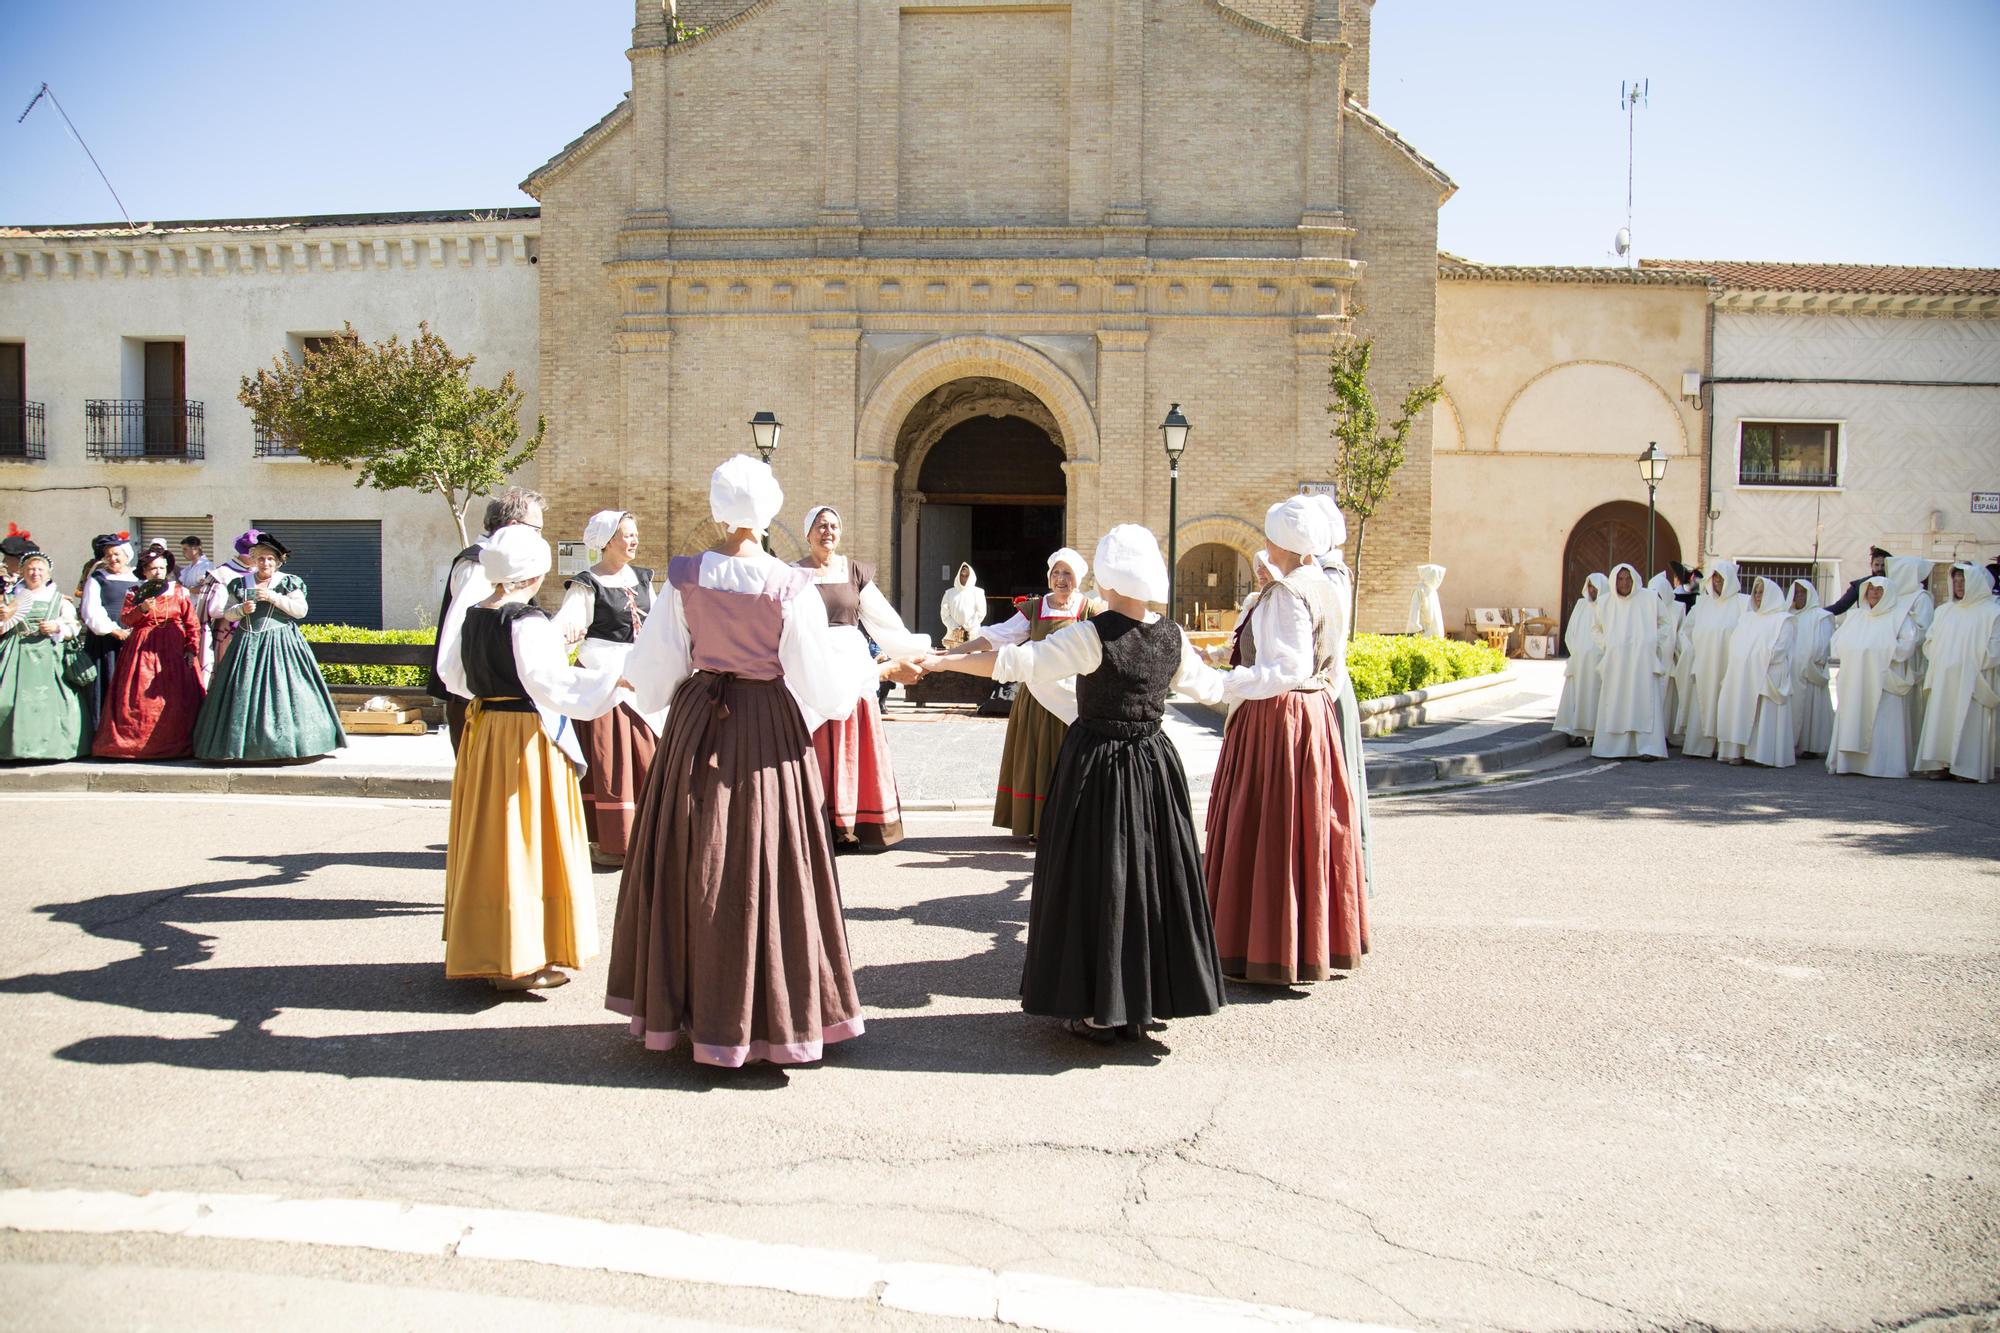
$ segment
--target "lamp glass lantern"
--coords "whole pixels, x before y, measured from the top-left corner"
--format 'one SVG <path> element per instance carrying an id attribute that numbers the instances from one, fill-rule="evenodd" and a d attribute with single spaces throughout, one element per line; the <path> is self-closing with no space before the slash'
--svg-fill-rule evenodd
<path id="1" fill-rule="evenodd" d="M 754 444 L 762 460 L 768 465 L 772 454 L 778 446 L 783 425 L 774 414 L 766 409 L 756 412 L 748 423 L 752 431 Z"/>
<path id="2" fill-rule="evenodd" d="M 1656 442 L 1649 442 L 1648 448 L 1636 460 L 1643 480 L 1648 487 L 1648 508 L 1646 574 L 1649 578 L 1655 572 L 1656 489 L 1665 477 L 1668 459 Z"/>

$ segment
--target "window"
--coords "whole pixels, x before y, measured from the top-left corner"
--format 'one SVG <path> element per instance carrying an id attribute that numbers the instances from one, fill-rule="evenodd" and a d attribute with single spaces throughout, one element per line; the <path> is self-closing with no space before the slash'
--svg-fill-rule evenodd
<path id="1" fill-rule="evenodd" d="M 1788 595 L 1791 584 L 1797 579 L 1812 582 L 1817 586 L 1814 561 L 1810 559 L 1785 560 L 1781 559 L 1738 561 L 1739 588 L 1747 595 L 1759 578 L 1769 578 Z M 1820 588 L 1823 599 L 1826 589 Z"/>
<path id="2" fill-rule="evenodd" d="M 45 458 L 45 439 L 42 403 L 28 402 L 25 373 L 25 345 L 20 343 L 0 343 L 0 459 L 35 461 Z"/>
<path id="3" fill-rule="evenodd" d="M 197 536 L 202 540 L 206 556 L 220 565 L 225 557 L 217 554 L 214 538 L 214 521 L 211 515 L 192 516 L 141 517 L 136 520 L 136 535 L 141 548 L 156 542 L 170 550 L 178 561 L 182 556 L 181 543 L 187 536 Z"/>
<path id="4" fill-rule="evenodd" d="M 1835 487 L 1839 485 L 1840 422 L 1796 422 L 1744 421 L 1740 423 L 1738 462 L 1740 486 Z"/>

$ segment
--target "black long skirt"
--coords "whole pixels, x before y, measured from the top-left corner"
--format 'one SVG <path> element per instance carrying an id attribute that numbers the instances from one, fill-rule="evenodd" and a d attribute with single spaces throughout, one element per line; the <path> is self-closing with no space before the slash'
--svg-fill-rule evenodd
<path id="1" fill-rule="evenodd" d="M 1190 809 L 1189 787 L 1178 754 L 1156 724 L 1082 720 L 1069 728 L 1056 764 L 1037 849 L 1022 995 L 1028 1013 L 1117 1025 L 1212 1014 L 1223 1005 L 1223 988 Z"/>

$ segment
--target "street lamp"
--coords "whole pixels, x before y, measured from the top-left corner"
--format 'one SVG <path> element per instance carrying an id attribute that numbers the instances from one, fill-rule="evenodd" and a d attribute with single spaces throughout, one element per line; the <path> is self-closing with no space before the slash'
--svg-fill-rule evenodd
<path id="1" fill-rule="evenodd" d="M 748 424 L 752 431 L 754 444 L 766 466 L 769 466 L 771 456 L 778 445 L 783 426 L 774 413 L 767 410 L 756 411 Z M 762 545 L 767 554 L 772 550 L 768 526 L 763 534 Z"/>
<path id="2" fill-rule="evenodd" d="M 1170 466 L 1170 500 L 1168 553 L 1167 557 L 1169 580 L 1167 616 L 1177 621 L 1177 496 L 1179 460 L 1186 446 L 1191 426 L 1180 410 L 1180 403 L 1174 402 L 1160 427 L 1163 445 Z"/>
<path id="3" fill-rule="evenodd" d="M 763 462 L 768 466 L 772 454 L 778 445 L 783 425 L 771 411 L 757 411 L 749 423 L 752 430 L 754 444 Z"/>
<path id="4" fill-rule="evenodd" d="M 1656 442 L 1650 442 L 1647 450 L 1638 457 L 1637 461 L 1641 475 L 1648 488 L 1648 514 L 1646 575 L 1649 579 L 1655 571 L 1654 567 L 1655 551 L 1655 517 L 1656 509 L 1655 492 L 1665 475 L 1668 459 Z"/>

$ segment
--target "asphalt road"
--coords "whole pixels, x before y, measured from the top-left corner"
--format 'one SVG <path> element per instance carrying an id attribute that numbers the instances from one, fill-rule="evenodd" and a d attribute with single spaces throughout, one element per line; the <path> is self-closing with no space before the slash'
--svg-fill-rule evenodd
<path id="1" fill-rule="evenodd" d="M 602 959 L 565 990 L 514 999 L 443 978 L 438 933 L 445 809 L 429 803 L 136 797 L 2 798 L 11 870 L 0 881 L 0 1089 L 10 1110 L 0 1160 L 6 1188 L 249 1192 L 521 1209 L 1263 1302 L 1404 1327 L 1860 1329 L 1887 1326 L 1992 1327 L 2000 1303 L 2000 789 L 1675 763 L 1567 768 L 1536 782 L 1377 801 L 1375 952 L 1353 977 L 1301 991 L 1237 990 L 1220 1016 L 1174 1024 L 1158 1042 L 1092 1049 L 1016 1009 L 1030 860 L 1025 848 L 962 817 L 922 818 L 894 852 L 840 862 L 869 1032 L 810 1069 L 714 1071 L 641 1049 L 602 1006 Z M 252 1327 L 282 1299 L 324 1317 L 401 1311 L 409 1323 L 564 1323 L 566 1309 L 609 1311 L 598 1326 L 963 1327 L 824 1301 L 500 1263 L 439 1262 L 254 1242 L 0 1233 L 1 1325 L 75 1328 L 147 1317 L 160 1327 Z M 607 923 L 617 881 L 597 881 Z"/>

